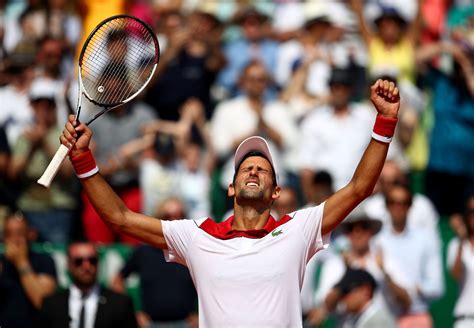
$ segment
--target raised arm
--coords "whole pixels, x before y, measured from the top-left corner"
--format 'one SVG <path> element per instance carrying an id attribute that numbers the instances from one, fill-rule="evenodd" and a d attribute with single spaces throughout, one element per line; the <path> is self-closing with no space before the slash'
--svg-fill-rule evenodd
<path id="1" fill-rule="evenodd" d="M 351 0 L 350 2 L 353 10 L 356 16 L 358 25 L 359 31 L 364 41 L 367 45 L 369 44 L 373 36 L 373 32 L 370 29 L 365 20 L 364 14 L 363 12 L 364 2 L 361 0 Z"/>
<path id="2" fill-rule="evenodd" d="M 87 177 L 80 178 L 80 181 L 86 194 L 102 220 L 114 230 L 125 233 L 137 239 L 163 249 L 167 247 L 163 234 L 161 220 L 133 212 L 127 208 L 119 197 L 102 177 L 99 172 Z M 60 138 L 61 143 L 71 149 L 70 156 L 72 162 L 81 161 L 80 167 L 85 168 L 90 167 L 93 160 L 89 150 L 89 145 L 92 135 L 92 131 L 83 123 L 74 128 L 74 115 L 70 115 Z"/>
<path id="3" fill-rule="evenodd" d="M 395 126 L 400 104 L 399 90 L 393 82 L 378 80 L 371 86 L 371 91 L 370 98 L 377 111 L 378 115 L 374 129 L 374 132 L 378 134 L 372 136 L 385 141 L 379 141 L 372 138 L 360 161 L 350 182 L 344 187 L 331 196 L 326 202 L 324 209 L 323 220 L 322 233 L 325 234 L 336 228 L 339 224 L 359 203 L 372 194 L 375 185 L 384 164 L 388 150 L 390 138 Z M 381 136 L 379 131 L 383 131 Z"/>

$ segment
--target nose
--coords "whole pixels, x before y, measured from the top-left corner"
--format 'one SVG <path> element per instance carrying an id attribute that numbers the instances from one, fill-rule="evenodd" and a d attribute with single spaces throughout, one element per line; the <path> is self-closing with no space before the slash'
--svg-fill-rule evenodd
<path id="1" fill-rule="evenodd" d="M 257 167 L 252 167 L 249 173 L 251 176 L 257 176 L 257 171 L 258 173 Z"/>

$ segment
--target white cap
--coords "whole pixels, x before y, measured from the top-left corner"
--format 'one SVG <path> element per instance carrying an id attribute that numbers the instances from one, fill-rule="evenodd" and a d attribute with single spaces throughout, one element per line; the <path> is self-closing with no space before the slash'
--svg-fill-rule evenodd
<path id="1" fill-rule="evenodd" d="M 270 163 L 278 183 L 278 175 L 270 151 L 267 141 L 263 138 L 258 136 L 253 136 L 248 138 L 241 142 L 237 149 L 235 153 L 234 160 L 234 168 L 236 173 L 240 165 L 248 153 L 252 152 L 258 152 L 263 154 Z"/>
<path id="2" fill-rule="evenodd" d="M 29 99 L 31 100 L 44 99 L 48 99 L 55 100 L 56 96 L 56 91 L 57 87 L 55 83 L 48 79 L 42 78 L 38 78 L 33 81 L 30 88 L 29 93 Z"/>

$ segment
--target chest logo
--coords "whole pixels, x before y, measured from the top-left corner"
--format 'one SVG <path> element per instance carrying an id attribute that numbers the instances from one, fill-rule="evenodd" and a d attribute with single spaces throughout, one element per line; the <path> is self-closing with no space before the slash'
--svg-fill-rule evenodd
<path id="1" fill-rule="evenodd" d="M 275 231 L 271 231 L 273 232 L 271 233 L 273 237 L 275 237 L 283 233 L 282 230 L 277 230 L 279 231 L 273 230 Z"/>

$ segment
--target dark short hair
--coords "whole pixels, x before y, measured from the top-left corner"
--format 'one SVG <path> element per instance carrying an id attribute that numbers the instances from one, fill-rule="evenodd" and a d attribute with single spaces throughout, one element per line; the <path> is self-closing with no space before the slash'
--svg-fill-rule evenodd
<path id="1" fill-rule="evenodd" d="M 378 285 L 377 284 L 373 276 L 368 272 L 364 270 L 360 269 L 347 268 L 346 272 L 339 282 L 334 287 L 339 288 L 342 294 L 346 295 L 356 288 L 365 285 L 369 285 L 372 290 L 372 296 Z"/>
<path id="2" fill-rule="evenodd" d="M 269 159 L 262 153 L 258 151 L 252 151 L 248 153 L 247 153 L 238 164 L 237 168 L 234 173 L 232 181 L 233 184 L 235 184 L 237 173 L 242 163 L 249 157 L 256 156 L 265 158 L 269 163 L 271 163 Z M 272 170 L 272 179 L 274 186 L 277 186 L 277 182 L 275 170 L 271 164 Z"/>
<path id="3" fill-rule="evenodd" d="M 325 185 L 331 188 L 332 189 L 333 184 L 333 180 L 331 175 L 328 171 L 324 170 L 319 170 L 314 174 L 313 179 L 313 184 L 320 184 Z"/>

